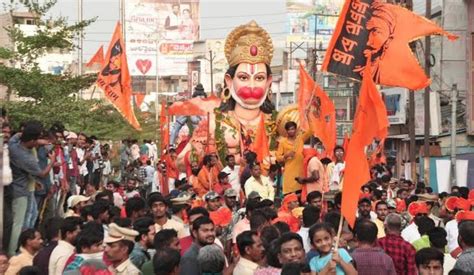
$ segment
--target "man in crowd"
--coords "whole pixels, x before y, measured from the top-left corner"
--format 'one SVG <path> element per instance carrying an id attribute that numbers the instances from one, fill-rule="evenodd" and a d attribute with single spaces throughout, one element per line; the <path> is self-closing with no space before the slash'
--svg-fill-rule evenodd
<path id="1" fill-rule="evenodd" d="M 300 227 L 300 223 L 298 219 L 292 214 L 292 211 L 299 206 L 299 203 L 297 195 L 293 193 L 290 193 L 285 196 L 283 200 L 282 205 L 279 211 L 278 212 L 278 219 L 276 220 L 284 222 L 290 226 L 290 230 L 293 232 L 297 232 L 298 231 Z"/>
<path id="2" fill-rule="evenodd" d="M 208 154 L 203 159 L 203 165 L 198 175 L 197 185 L 193 186 L 196 193 L 199 197 L 203 197 L 206 193 L 213 190 L 214 185 L 218 182 L 217 175 L 218 171 L 216 170 L 217 164 L 217 160 L 214 155 Z"/>
<path id="3" fill-rule="evenodd" d="M 229 175 L 231 174 L 224 172 L 220 172 L 218 175 L 218 181 L 214 186 L 214 191 L 221 196 L 223 196 L 225 191 L 233 188 L 229 182 Z"/>
<path id="4" fill-rule="evenodd" d="M 283 234 L 282 234 L 278 240 L 278 258 L 279 262 L 283 265 L 289 263 L 305 263 L 305 251 L 303 245 L 303 240 L 300 235 L 292 232 L 288 232 Z"/>
<path id="5" fill-rule="evenodd" d="M 49 264 L 49 274 L 56 275 L 61 275 L 66 265 L 68 259 L 75 252 L 76 239 L 81 230 L 82 219 L 78 217 L 71 217 L 64 219 L 60 229 L 61 238 L 58 242 L 58 244 L 53 251 L 50 257 Z"/>
<path id="6" fill-rule="evenodd" d="M 366 220 L 361 220 L 356 226 L 356 232 L 355 236 L 358 240 L 359 244 L 352 254 L 352 258 L 354 259 L 357 270 L 360 274 L 380 274 L 395 275 L 397 274 L 392 260 L 384 251 L 382 248 L 376 246 L 377 234 L 377 227 L 373 222 Z"/>
<path id="7" fill-rule="evenodd" d="M 236 165 L 235 156 L 233 155 L 227 155 L 225 158 L 226 164 L 227 164 L 222 171 L 228 174 L 228 181 L 232 187 L 237 193 L 238 194 L 240 194 L 241 189 L 239 173 L 240 171 L 240 166 Z"/>
<path id="8" fill-rule="evenodd" d="M 157 275 L 176 275 L 180 274 L 180 268 L 179 268 L 181 256 L 180 256 L 179 252 L 171 248 L 165 248 L 157 251 L 153 258 L 153 265 L 154 269 L 152 274 Z M 197 270 L 197 265 L 196 268 Z"/>
<path id="9" fill-rule="evenodd" d="M 138 218 L 143 217 L 146 213 L 146 202 L 140 197 L 135 197 L 127 200 L 125 204 L 125 210 L 127 218 L 131 219 L 132 223 L 136 221 Z"/>
<path id="10" fill-rule="evenodd" d="M 309 235 L 308 235 L 310 227 L 315 224 L 319 221 L 320 213 L 320 208 L 316 207 L 312 205 L 308 205 L 304 208 L 303 213 L 303 225 L 298 232 L 299 235 L 303 241 L 304 247 L 304 249 L 306 253 L 310 251 L 311 250 L 311 246 L 310 242 Z M 313 191 L 316 192 L 318 191 Z"/>
<path id="11" fill-rule="evenodd" d="M 9 259 L 9 266 L 5 274 L 8 275 L 13 275 L 18 274 L 21 269 L 26 266 L 32 266 L 33 262 L 34 255 L 42 248 L 43 241 L 40 232 L 34 229 L 27 229 L 20 234 L 19 239 L 19 252 L 21 253 Z"/>
<path id="12" fill-rule="evenodd" d="M 386 216 L 384 223 L 386 236 L 382 238 L 378 239 L 378 245 L 383 248 L 386 253 L 392 258 L 397 274 L 415 275 L 417 274 L 415 262 L 415 254 L 416 252 L 412 245 L 406 241 L 401 237 L 401 231 L 402 221 L 400 215 L 394 213 Z"/>
<path id="13" fill-rule="evenodd" d="M 251 177 L 246 181 L 244 189 L 246 194 L 248 198 L 251 193 L 255 191 L 259 194 L 262 199 L 268 199 L 272 201 L 274 200 L 275 191 L 272 183 L 268 177 L 261 175 L 261 169 L 259 164 L 253 164 L 251 167 Z"/>
<path id="14" fill-rule="evenodd" d="M 459 227 L 459 245 L 463 250 L 456 263 L 454 268 L 472 274 L 474 273 L 474 220 L 466 220 L 460 222 Z M 473 213 L 470 211 L 471 215 Z"/>
<path id="15" fill-rule="evenodd" d="M 363 198 L 359 200 L 358 205 L 358 219 L 363 220 L 372 220 L 371 213 L 371 203 L 370 199 L 366 198 Z"/>
<path id="16" fill-rule="evenodd" d="M 261 240 L 257 232 L 253 231 L 245 231 L 237 236 L 237 244 L 240 255 L 240 258 L 233 272 L 234 275 L 253 275 L 259 266 L 260 261 L 264 258 L 264 248 Z"/>
<path id="17" fill-rule="evenodd" d="M 99 261 L 103 261 L 103 251 L 104 249 L 103 244 L 104 234 L 103 227 L 99 224 L 95 222 L 90 222 L 85 224 L 81 231 L 78 235 L 76 239 L 76 254 L 67 262 L 69 262 L 65 267 L 64 271 L 70 271 L 79 270 L 84 263 L 92 260 Z"/>
<path id="18" fill-rule="evenodd" d="M 130 256 L 130 259 L 135 266 L 139 269 L 141 269 L 143 264 L 147 261 L 152 260 L 147 250 L 153 248 L 153 242 L 155 234 L 155 223 L 152 218 L 147 217 L 143 217 L 136 220 L 133 224 L 133 228 L 139 233 L 135 239 L 135 243 L 134 248 Z"/>
<path id="19" fill-rule="evenodd" d="M 39 268 L 41 274 L 49 274 L 48 270 L 49 266 L 49 260 L 52 253 L 54 249 L 57 245 L 59 240 L 59 234 L 61 226 L 63 222 L 63 218 L 53 217 L 46 220 L 43 231 L 45 236 L 45 241 L 46 245 L 36 254 L 33 260 L 33 265 Z"/>
<path id="20" fill-rule="evenodd" d="M 167 249 L 172 249 L 180 253 L 181 249 L 179 240 L 177 237 L 177 232 L 173 229 L 163 229 L 154 236 L 153 244 L 153 248 L 158 252 Z M 152 275 L 154 274 L 153 270 L 154 260 L 148 261 L 143 264 L 141 270 L 144 275 Z M 179 266 L 179 261 L 178 264 Z"/>
<path id="21" fill-rule="evenodd" d="M 378 232 L 377 238 L 381 238 L 385 236 L 384 222 L 386 217 L 388 214 L 388 204 L 384 201 L 378 201 L 375 207 L 375 211 L 377 215 L 377 217 L 374 222 L 377 226 Z"/>
<path id="22" fill-rule="evenodd" d="M 320 209 L 321 211 L 323 204 L 323 202 L 322 193 L 318 191 L 313 191 L 307 194 L 307 204 L 310 205 L 314 206 Z"/>
<path id="23" fill-rule="evenodd" d="M 130 261 L 129 256 L 132 252 L 134 247 L 134 241 L 139 232 L 128 228 L 121 227 L 114 223 L 110 224 L 108 237 L 104 238 L 105 248 L 105 253 L 110 261 L 109 271 L 113 274 L 120 275 L 137 275 L 141 274 L 139 270 L 135 265 Z"/>
<path id="24" fill-rule="evenodd" d="M 9 139 L 9 152 L 10 162 L 13 178 L 12 182 L 5 191 L 13 199 L 10 201 L 6 201 L 6 205 L 11 205 L 13 219 L 9 247 L 8 251 L 9 255 L 14 255 L 17 247 L 19 235 L 25 220 L 30 192 L 28 188 L 34 177 L 41 178 L 47 177 L 56 161 L 56 156 L 54 151 L 50 152 L 49 157 L 49 163 L 44 169 L 40 169 L 37 159 L 33 153 L 33 149 L 37 147 L 37 142 L 41 135 L 43 128 L 39 122 L 34 121 L 26 123 L 22 133 L 18 133 Z"/>
<path id="25" fill-rule="evenodd" d="M 164 197 L 159 193 L 151 193 L 148 199 L 148 205 L 153 215 L 155 221 L 155 225 L 156 233 L 163 229 L 173 229 L 177 231 L 179 239 L 183 237 L 187 234 L 184 231 L 184 225 L 174 220 L 169 218 L 167 213 L 168 211 L 168 203 Z"/>
<path id="26" fill-rule="evenodd" d="M 192 275 L 194 274 L 199 275 L 200 271 L 198 267 L 198 263 L 197 256 L 198 258 L 199 249 L 204 246 L 209 245 L 214 243 L 216 237 L 214 223 L 209 218 L 204 216 L 197 219 L 193 222 L 192 227 L 192 236 L 194 240 L 193 243 L 189 249 L 183 256 L 180 263 L 180 274 L 185 275 Z"/>
<path id="27" fill-rule="evenodd" d="M 443 268 L 444 260 L 444 254 L 436 249 L 434 248 L 424 248 L 416 253 L 415 260 L 419 275 L 442 275 L 444 270 Z"/>
<path id="28" fill-rule="evenodd" d="M 345 163 L 344 159 L 345 155 L 344 148 L 341 146 L 336 146 L 333 151 L 334 152 L 335 162 L 331 162 L 328 166 L 327 168 L 328 172 L 329 184 L 330 190 L 339 190 L 341 189 L 340 184 L 342 184 L 341 176 L 343 171 L 345 167 Z"/>

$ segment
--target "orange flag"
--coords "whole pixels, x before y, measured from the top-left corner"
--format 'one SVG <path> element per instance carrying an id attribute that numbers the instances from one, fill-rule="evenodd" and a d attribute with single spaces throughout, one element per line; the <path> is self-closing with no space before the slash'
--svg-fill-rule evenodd
<path id="1" fill-rule="evenodd" d="M 135 92 L 137 93 L 133 93 L 135 98 L 136 107 L 139 108 L 140 108 L 140 107 L 144 100 L 145 96 L 145 94 L 143 93 Z"/>
<path id="2" fill-rule="evenodd" d="M 430 80 L 425 74 L 409 46 L 409 42 L 424 36 L 436 34 L 447 36 L 451 41 L 458 37 L 450 34 L 434 23 L 421 16 L 417 15 L 411 11 L 400 6 L 387 3 L 380 0 L 346 0 L 327 51 L 321 70 L 346 76 L 355 79 L 360 80 L 369 55 L 371 55 L 372 73 L 375 83 L 384 85 L 404 87 L 414 90 L 422 89 L 430 84 Z"/>
<path id="3" fill-rule="evenodd" d="M 98 76 L 97 84 L 104 92 L 106 97 L 127 121 L 137 130 L 141 130 L 140 125 L 135 115 L 131 102 L 132 93 L 131 86 L 131 78 L 129 72 L 121 28 L 121 25 L 118 21 L 106 55 L 106 59 Z"/>
<path id="4" fill-rule="evenodd" d="M 103 65 L 104 61 L 103 46 L 101 46 L 94 55 L 85 66 L 88 67 L 90 67 L 96 63 L 100 63 L 98 64 Z"/>
<path id="5" fill-rule="evenodd" d="M 386 163 L 386 158 L 384 152 L 384 145 L 385 139 L 382 139 L 377 145 L 375 149 L 373 151 L 370 157 L 370 161 L 369 163 L 371 167 L 372 167 L 378 164 Z"/>
<path id="6" fill-rule="evenodd" d="M 300 67 L 300 82 L 298 100 L 300 118 L 302 129 L 309 129 L 308 123 L 312 123 L 314 133 L 312 134 L 316 137 L 320 139 L 325 148 L 325 151 L 331 155 L 336 143 L 336 131 L 335 108 L 334 104 L 327 94 L 315 83 L 309 74 L 305 70 L 301 64 Z M 309 122 L 307 121 L 306 114 L 308 114 Z"/>
<path id="7" fill-rule="evenodd" d="M 166 104 L 164 100 L 161 103 L 160 123 L 161 143 L 161 151 L 164 152 L 167 148 L 169 144 L 169 125 L 168 118 L 166 112 Z"/>
<path id="8" fill-rule="evenodd" d="M 256 136 L 251 150 L 257 154 L 257 161 L 261 163 L 262 163 L 264 159 L 270 155 L 269 147 L 269 143 L 265 127 L 264 118 L 263 113 L 260 118 L 260 121 L 256 132 Z"/>
<path id="9" fill-rule="evenodd" d="M 352 228 L 355 222 L 357 205 L 361 186 L 370 181 L 369 166 L 365 152 L 365 147 L 371 144 L 374 138 L 382 139 L 387 136 L 388 122 L 386 110 L 383 100 L 375 85 L 371 76 L 370 67 L 367 67 L 362 82 L 357 110 L 354 122 L 353 133 L 349 142 L 344 175 L 344 183 L 342 191 L 342 197 L 341 212 Z"/>
<path id="10" fill-rule="evenodd" d="M 348 148 L 349 140 L 350 140 L 349 135 L 347 132 L 344 135 L 344 137 L 342 147 L 344 148 L 344 152 L 347 152 Z"/>

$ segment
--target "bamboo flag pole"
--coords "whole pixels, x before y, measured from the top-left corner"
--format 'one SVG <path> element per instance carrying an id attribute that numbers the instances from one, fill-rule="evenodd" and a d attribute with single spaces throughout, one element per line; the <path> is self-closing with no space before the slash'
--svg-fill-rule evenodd
<path id="1" fill-rule="evenodd" d="M 334 251 L 337 251 L 339 247 L 339 244 L 342 232 L 342 229 L 344 221 L 344 216 L 341 214 L 340 218 L 339 223 L 338 231 L 336 237 L 336 242 L 335 246 Z"/>

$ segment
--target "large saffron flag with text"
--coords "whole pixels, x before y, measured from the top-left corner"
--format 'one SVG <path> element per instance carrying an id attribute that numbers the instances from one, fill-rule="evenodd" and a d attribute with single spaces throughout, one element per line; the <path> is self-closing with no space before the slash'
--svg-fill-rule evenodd
<path id="1" fill-rule="evenodd" d="M 368 57 L 371 56 L 372 70 L 372 76 L 375 82 L 383 85 L 405 87 L 412 90 L 422 89 L 430 84 L 430 80 L 425 74 L 409 46 L 409 42 L 413 41 L 427 35 L 445 35 L 451 40 L 457 39 L 455 35 L 448 33 L 431 21 L 414 13 L 408 9 L 379 0 L 346 0 L 324 59 L 322 70 L 349 77 L 354 79 L 361 80 Z"/>
<path id="2" fill-rule="evenodd" d="M 124 41 L 122 35 L 122 31 L 121 24 L 118 22 L 108 48 L 102 68 L 98 76 L 97 84 L 104 92 L 106 97 L 127 121 L 132 127 L 138 130 L 141 130 L 140 125 L 135 115 L 132 105 L 132 97 L 131 80 L 127 63 Z"/>
<path id="3" fill-rule="evenodd" d="M 369 169 L 369 165 L 365 151 L 365 147 L 371 144 L 374 139 L 383 140 L 387 135 L 389 125 L 384 102 L 371 77 L 370 67 L 366 67 L 360 91 L 360 95 L 354 121 L 353 131 L 348 146 L 347 155 L 345 159 L 346 164 L 344 174 L 344 182 L 342 190 L 342 195 L 341 212 L 348 222 L 351 227 L 353 227 L 356 219 L 356 211 L 360 192 L 360 188 L 370 180 Z"/>

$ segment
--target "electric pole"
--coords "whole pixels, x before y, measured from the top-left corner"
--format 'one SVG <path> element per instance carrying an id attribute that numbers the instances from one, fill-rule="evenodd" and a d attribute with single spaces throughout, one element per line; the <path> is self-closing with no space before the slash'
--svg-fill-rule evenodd
<path id="1" fill-rule="evenodd" d="M 423 148 L 424 164 L 424 182 L 426 186 L 429 186 L 430 162 L 430 121 L 431 123 L 430 114 L 430 86 L 427 86 L 424 91 L 424 144 Z M 429 79 L 430 74 L 431 60 L 430 62 L 431 54 L 431 38 L 429 35 L 425 37 L 425 73 Z M 431 0 L 426 0 L 426 17 L 429 21 L 431 18 Z"/>

